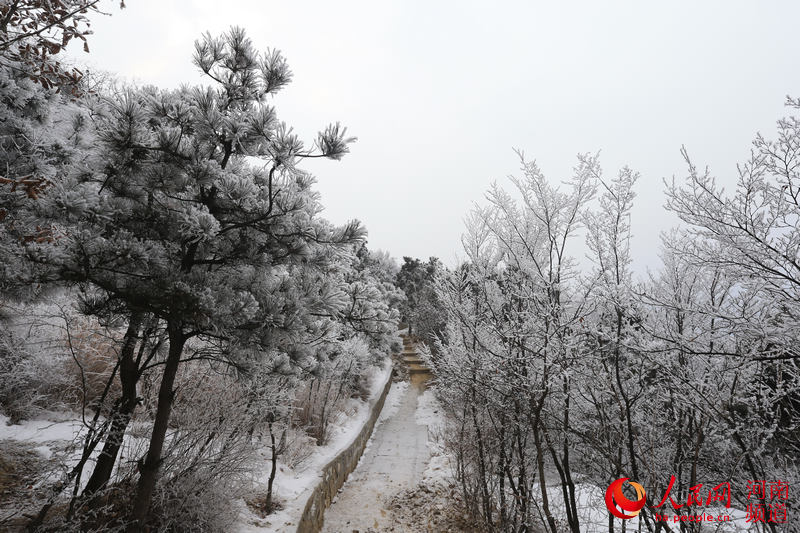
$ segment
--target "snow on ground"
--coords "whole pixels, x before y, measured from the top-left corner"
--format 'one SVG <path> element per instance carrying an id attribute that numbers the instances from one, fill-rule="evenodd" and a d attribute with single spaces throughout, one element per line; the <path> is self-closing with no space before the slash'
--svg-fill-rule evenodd
<path id="1" fill-rule="evenodd" d="M 377 421 L 376 426 L 391 417 L 395 415 L 399 408 L 402 400 L 406 393 L 409 385 L 407 381 L 393 383 L 391 388 L 385 400 L 384 405 Z"/>
<path id="2" fill-rule="evenodd" d="M 368 532 L 393 527 L 389 511 L 390 500 L 396 495 L 413 488 L 422 480 L 422 475 L 428 464 L 430 454 L 428 446 L 428 427 L 415 422 L 417 400 L 421 393 L 420 385 L 403 383 L 397 387 L 381 424 L 376 427 L 356 468 L 326 511 L 322 533 L 338 533 L 354 531 Z"/>
<path id="3" fill-rule="evenodd" d="M 8 417 L 0 413 L 0 440 L 10 439 L 20 441 L 27 441 L 37 443 L 46 443 L 56 441 L 74 441 L 85 428 L 81 421 L 73 418 L 64 420 L 60 413 L 48 413 L 56 416 L 48 416 L 47 419 L 25 420 L 18 424 L 11 425 Z M 39 448 L 46 448 L 50 450 L 49 446 L 40 446 Z"/>
<path id="4" fill-rule="evenodd" d="M 76 415 L 58 412 L 41 412 L 40 418 L 22 421 L 18 424 L 11 425 L 8 417 L 0 414 L 0 443 L 17 441 L 26 445 L 43 459 L 48 461 L 53 460 L 55 464 L 60 465 L 61 469 L 48 472 L 40 477 L 37 486 L 45 484 L 57 479 L 61 471 L 72 467 L 80 460 L 82 444 L 87 428 Z M 100 450 L 98 448 L 87 463 L 87 469 L 90 469 Z M 87 482 L 88 476 L 84 476 L 82 480 L 82 487 Z"/>
<path id="5" fill-rule="evenodd" d="M 416 424 L 428 425 L 428 446 L 431 456 L 428 466 L 423 474 L 423 484 L 429 486 L 447 484 L 451 482 L 453 473 L 451 457 L 446 451 L 443 440 L 444 422 L 443 411 L 436 396 L 435 387 L 429 387 L 419 398 L 415 416 Z"/>
<path id="6" fill-rule="evenodd" d="M 43 445 L 35 448 L 32 450 L 39 454 L 42 458 L 47 459 L 51 459 L 53 455 L 51 448 L 45 445 Z"/>
<path id="7" fill-rule="evenodd" d="M 321 447 L 316 447 L 309 458 L 301 462 L 301 466 L 294 469 L 280 462 L 274 488 L 275 497 L 284 503 L 284 508 L 263 519 L 256 516 L 244 503 L 240 501 L 240 531 L 264 533 L 294 532 L 311 490 L 317 484 L 322 467 L 352 442 L 368 418 L 370 404 L 380 393 L 391 376 L 391 364 L 387 361 L 384 367 L 375 369 L 369 379 L 370 403 L 351 399 L 344 415 L 331 426 L 328 444 Z M 69 468 L 80 459 L 82 440 L 87 428 L 74 413 L 45 412 L 37 419 L 23 421 L 19 424 L 9 425 L 9 417 L 0 414 L 0 440 L 27 442 L 43 458 L 48 460 L 57 455 Z M 265 448 L 259 451 L 262 466 L 256 473 L 256 487 L 266 487 L 270 464 L 270 450 Z M 125 436 L 121 457 L 137 456 L 147 439 L 136 438 L 129 434 Z M 400 393 L 393 387 L 385 402 L 389 409 L 397 409 Z M 93 458 L 86 467 L 90 471 Z M 100 453 L 99 446 L 93 455 Z M 84 476 L 83 483 L 87 480 L 89 476 Z M 131 424 L 132 431 L 136 423 Z"/>
<path id="8" fill-rule="evenodd" d="M 443 424 L 441 407 L 435 393 L 435 388 L 430 386 L 419 396 L 415 417 L 416 423 L 422 425 L 427 425 L 430 430 L 440 430 Z"/>
<path id="9" fill-rule="evenodd" d="M 236 528 L 240 533 L 294 533 L 311 492 L 318 482 L 323 467 L 354 440 L 369 417 L 371 403 L 379 396 L 391 376 L 392 365 L 388 360 L 382 368 L 376 369 L 370 377 L 369 384 L 370 397 L 368 402 L 352 400 L 346 411 L 348 415 L 332 424 L 327 445 L 316 447 L 311 455 L 296 468 L 292 468 L 279 459 L 274 488 L 274 497 L 283 503 L 283 508 L 272 513 L 263 519 L 254 514 L 242 501 L 240 505 L 240 518 Z M 256 486 L 266 487 L 270 469 L 270 449 L 263 449 L 259 453 L 263 458 L 263 468 L 256 473 Z M 387 405 L 392 405 L 389 398 L 391 391 L 387 397 Z"/>
<path id="10" fill-rule="evenodd" d="M 43 498 L 49 495 L 49 487 L 79 461 L 86 428 L 80 419 L 73 413 L 41 412 L 38 418 L 11 425 L 8 417 L 0 414 L 0 477 L 0 481 L 5 481 L 4 494 L 0 499 L 0 520 L 4 521 L 39 508 Z M 90 469 L 98 450 L 86 466 Z M 83 476 L 82 485 L 86 482 L 88 476 Z M 14 483 L 7 483 L 13 479 Z"/>
<path id="11" fill-rule="evenodd" d="M 38 418 L 24 421 L 11 425 L 8 417 L 0 413 L 0 441 L 16 441 L 30 445 L 32 450 L 46 460 L 57 460 L 59 468 L 41 478 L 41 483 L 57 478 L 60 471 L 67 471 L 79 462 L 88 428 L 76 413 L 56 412 L 41 412 Z M 133 435 L 137 422 L 131 422 L 130 431 L 125 435 L 119 458 L 112 475 L 116 474 L 118 468 L 127 458 L 141 456 L 148 442 L 147 437 L 137 437 Z M 103 447 L 98 445 L 87 462 L 83 472 L 90 472 Z M 89 476 L 83 475 L 80 486 L 82 489 L 88 481 Z M 100 417 L 99 422 L 104 422 Z"/>
<path id="12" fill-rule="evenodd" d="M 384 423 L 377 428 L 356 470 L 350 477 L 326 513 L 322 533 L 340 533 L 354 531 L 365 533 L 434 533 L 452 532 L 473 533 L 475 529 L 467 517 L 460 513 L 459 494 L 451 478 L 449 464 L 441 442 L 442 412 L 433 391 L 424 392 L 418 383 L 402 383 L 394 392 L 400 404 L 398 409 L 390 408 L 383 414 Z M 394 404 L 387 399 L 387 406 Z"/>

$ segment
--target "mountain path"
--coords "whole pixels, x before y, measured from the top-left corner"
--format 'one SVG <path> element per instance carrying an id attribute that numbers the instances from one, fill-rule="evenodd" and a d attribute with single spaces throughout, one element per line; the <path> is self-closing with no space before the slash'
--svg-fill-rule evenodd
<path id="1" fill-rule="evenodd" d="M 325 514 L 323 533 L 365 533 L 372 529 L 376 530 L 388 526 L 391 519 L 391 513 L 388 508 L 390 500 L 402 491 L 414 488 L 420 481 L 430 459 L 430 452 L 428 448 L 428 427 L 417 423 L 415 417 L 419 397 L 424 390 L 428 373 L 418 371 L 411 374 L 411 380 L 402 397 L 397 411 L 377 425 L 357 468 L 353 471 Z M 407 344 L 403 354 L 410 367 L 413 348 Z"/>

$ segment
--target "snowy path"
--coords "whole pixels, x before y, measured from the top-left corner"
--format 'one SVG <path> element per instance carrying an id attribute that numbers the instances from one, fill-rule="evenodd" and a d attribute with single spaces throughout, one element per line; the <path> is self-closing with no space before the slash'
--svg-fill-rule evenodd
<path id="1" fill-rule="evenodd" d="M 387 502 L 400 491 L 414 487 L 421 479 L 430 458 L 430 453 L 427 444 L 428 435 L 427 426 L 415 423 L 415 413 L 419 396 L 423 390 L 423 385 L 413 383 L 406 388 L 396 412 L 392 414 L 377 426 L 356 470 L 352 473 L 332 505 L 326 512 L 323 533 L 349 533 L 355 530 L 364 533 L 370 528 L 378 528 L 386 524 L 390 518 L 390 514 L 386 508 Z"/>

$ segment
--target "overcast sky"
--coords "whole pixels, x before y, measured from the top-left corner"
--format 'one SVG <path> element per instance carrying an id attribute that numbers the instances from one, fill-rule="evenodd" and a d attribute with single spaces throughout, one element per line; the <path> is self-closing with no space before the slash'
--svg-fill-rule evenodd
<path id="1" fill-rule="evenodd" d="M 127 8 L 120 11 L 113 2 L 105 3 L 111 17 L 94 17 L 91 55 L 79 54 L 79 60 L 138 83 L 170 87 L 203 81 L 190 62 L 194 40 L 207 30 L 216 35 L 235 25 L 243 26 L 258 48 L 279 48 L 287 58 L 295 79 L 274 101 L 280 117 L 310 141 L 328 122 L 341 121 L 359 140 L 342 162 L 316 161 L 305 166 L 317 176 L 327 218 L 335 222 L 359 218 L 368 228 L 370 248 L 386 249 L 394 256 L 439 257 L 452 264 L 459 253 L 464 216 L 492 182 L 518 172 L 519 164 L 513 148 L 522 149 L 554 182 L 569 178 L 578 152 L 600 152 L 604 171 L 609 176 L 626 164 L 642 174 L 632 219 L 637 269 L 657 266 L 658 234 L 676 222 L 663 211 L 663 177 L 684 176 L 685 166 L 678 151 L 684 144 L 698 166 L 709 165 L 724 183 L 732 181 L 736 162 L 746 157 L 756 131 L 771 135 L 787 94 L 800 96 L 797 23 L 800 18 L 800 2 L 790 1 L 525 1 L 489 2 L 416 0 L 331 2 L 126 0 Z"/>

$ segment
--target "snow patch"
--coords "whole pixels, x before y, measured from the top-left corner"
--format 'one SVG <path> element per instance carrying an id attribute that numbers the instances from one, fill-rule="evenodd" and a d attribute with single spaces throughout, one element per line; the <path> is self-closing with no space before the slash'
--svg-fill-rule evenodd
<path id="1" fill-rule="evenodd" d="M 52 457 L 53 453 L 51 449 L 47 446 L 43 445 L 41 446 L 35 447 L 33 450 L 46 460 L 48 460 Z"/>
<path id="2" fill-rule="evenodd" d="M 40 443 L 55 441 L 74 441 L 85 428 L 80 420 L 72 419 L 61 421 L 54 421 L 47 419 L 25 420 L 18 424 L 10 424 L 9 417 L 0 414 L 0 440 L 7 439 Z"/>
<path id="3" fill-rule="evenodd" d="M 403 382 L 397 382 L 393 383 L 387 396 L 384 405 L 375 426 L 390 418 L 396 414 L 405 395 L 406 395 L 409 384 L 406 380 Z"/>
<path id="4" fill-rule="evenodd" d="M 415 419 L 417 424 L 429 426 L 429 430 L 441 431 L 444 423 L 441 406 L 435 394 L 435 388 L 429 387 L 419 396 L 418 401 L 417 409 L 415 413 Z"/>
<path id="5" fill-rule="evenodd" d="M 445 448 L 444 443 L 444 412 L 436 396 L 436 391 L 435 387 L 429 387 L 419 396 L 417 409 L 415 413 L 415 423 L 428 426 L 428 439 L 427 443 L 430 453 L 430 460 L 422 476 L 422 484 L 429 487 L 449 484 L 453 482 L 452 458 Z"/>

